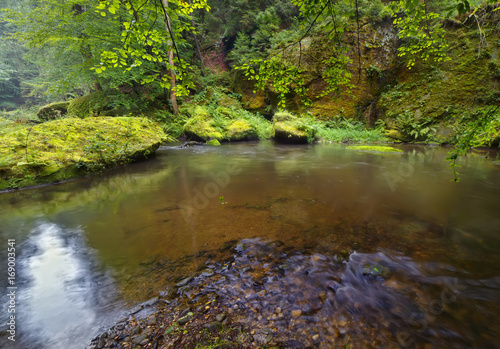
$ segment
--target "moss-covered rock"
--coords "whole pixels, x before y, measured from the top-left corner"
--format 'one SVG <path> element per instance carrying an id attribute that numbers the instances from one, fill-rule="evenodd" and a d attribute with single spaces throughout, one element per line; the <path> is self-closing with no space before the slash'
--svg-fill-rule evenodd
<path id="1" fill-rule="evenodd" d="M 390 129 L 385 131 L 385 136 L 392 139 L 397 140 L 395 141 L 408 142 L 412 139 L 402 134 L 402 132 L 396 129 Z"/>
<path id="2" fill-rule="evenodd" d="M 184 127 L 184 132 L 188 138 L 193 140 L 206 142 L 211 139 L 216 139 L 220 141 L 225 138 L 224 134 L 213 126 L 214 121 L 211 117 L 206 108 L 201 106 L 197 106 L 192 113 L 192 117 L 188 120 Z"/>
<path id="3" fill-rule="evenodd" d="M 360 146 L 349 146 L 345 148 L 348 150 L 360 151 L 364 152 L 379 153 L 400 154 L 405 153 L 399 149 L 393 147 L 385 146 L 373 146 L 364 145 Z"/>
<path id="4" fill-rule="evenodd" d="M 98 171 L 114 166 L 141 159 L 153 154 L 160 144 L 164 135 L 162 129 L 156 124 L 144 118 L 127 118 L 123 117 L 111 118 L 100 117 L 88 119 L 70 118 L 51 121 L 28 128 L 18 129 L 8 133 L 0 134 L 0 190 L 32 186 L 45 183 L 50 183 L 77 177 L 90 172 Z"/>
<path id="5" fill-rule="evenodd" d="M 104 92 L 100 91 L 96 91 L 88 95 L 78 97 L 70 101 L 68 108 L 68 112 L 71 116 L 75 116 L 80 118 L 84 118 L 92 116 L 98 116 L 107 110 L 108 111 L 112 110 L 112 107 L 108 104 L 110 103 L 109 99 Z"/>
<path id="6" fill-rule="evenodd" d="M 307 143 L 311 141 L 315 138 L 314 130 L 309 127 L 301 120 L 292 114 L 287 112 L 279 112 L 274 115 L 273 120 L 273 131 L 274 139 L 279 142 L 288 143 Z"/>
<path id="7" fill-rule="evenodd" d="M 230 141 L 235 141 L 254 140 L 259 138 L 256 131 L 248 121 L 239 119 L 230 123 L 226 128 L 226 138 Z"/>
<path id="8" fill-rule="evenodd" d="M 37 114 L 38 118 L 43 121 L 54 120 L 63 116 L 68 112 L 68 108 L 70 103 L 69 101 L 64 101 L 60 102 L 51 103 L 40 108 Z"/>
<path id="9" fill-rule="evenodd" d="M 206 142 L 206 144 L 210 146 L 221 146 L 221 144 L 217 139 L 213 139 Z"/>

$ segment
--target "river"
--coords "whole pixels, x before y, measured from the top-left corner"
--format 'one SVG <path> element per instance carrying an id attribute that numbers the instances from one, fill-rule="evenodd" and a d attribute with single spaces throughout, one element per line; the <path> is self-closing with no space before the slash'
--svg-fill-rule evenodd
<path id="1" fill-rule="evenodd" d="M 341 317 L 358 323 L 357 328 L 346 329 L 351 336 L 363 336 L 362 327 L 374 321 L 386 337 L 396 343 L 444 345 L 455 348 L 499 348 L 500 341 L 500 167 L 492 162 L 500 153 L 493 151 L 475 151 L 459 161 L 460 180 L 457 184 L 446 160 L 447 148 L 423 146 L 398 146 L 404 153 L 396 155 L 366 153 L 347 150 L 345 145 L 275 145 L 270 142 L 252 142 L 212 147 L 181 148 L 173 146 L 161 147 L 154 158 L 94 176 L 55 185 L 0 194 L 0 224 L 2 295 L 0 347 L 25 349 L 40 348 L 85 348 L 94 336 L 125 314 L 128 307 L 150 298 L 196 268 L 196 257 L 206 251 L 214 251 L 231 241 L 250 241 L 252 246 L 275 241 L 301 252 L 287 262 L 321 269 L 322 276 L 308 283 L 308 287 L 321 288 L 326 273 L 340 282 L 330 307 L 322 307 L 322 320 L 327 334 L 328 322 Z M 16 274 L 12 285 L 7 285 L 8 241 L 15 241 Z M 15 343 L 8 339 L 9 294 L 15 290 Z M 299 272 L 292 268 L 284 285 L 299 285 L 302 281 Z M 183 261 L 170 270 L 164 267 L 172 261 Z"/>

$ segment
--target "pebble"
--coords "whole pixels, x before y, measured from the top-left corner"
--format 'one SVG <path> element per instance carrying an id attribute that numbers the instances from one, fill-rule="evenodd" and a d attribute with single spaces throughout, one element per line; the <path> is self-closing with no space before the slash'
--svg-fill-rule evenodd
<path id="1" fill-rule="evenodd" d="M 315 342 L 316 341 L 319 339 L 319 334 L 316 334 L 312 336 L 312 338 Z"/>
<path id="2" fill-rule="evenodd" d="M 208 277 L 214 276 L 215 274 L 214 270 L 208 268 L 202 271 L 201 276 Z"/>
<path id="3" fill-rule="evenodd" d="M 226 314 L 221 313 L 223 314 L 218 314 L 215 319 L 216 319 L 217 322 L 223 322 L 226 318 Z"/>
<path id="4" fill-rule="evenodd" d="M 147 334 L 143 334 L 139 335 L 132 340 L 132 343 L 137 344 L 141 344 L 141 342 L 145 340 L 147 338 Z"/>
<path id="5" fill-rule="evenodd" d="M 206 323 L 202 325 L 202 327 L 207 329 L 208 330 L 214 330 L 219 328 L 223 325 L 219 322 L 215 321 L 214 322 Z"/>
<path id="6" fill-rule="evenodd" d="M 185 286 L 194 279 L 192 277 L 188 277 L 184 279 L 175 285 L 178 287 L 182 287 Z"/>
<path id="7" fill-rule="evenodd" d="M 275 311 L 276 314 L 280 314 L 282 312 L 282 308 L 281 307 L 277 307 Z"/>
<path id="8" fill-rule="evenodd" d="M 292 317 L 299 317 L 302 313 L 303 312 L 299 309 L 300 310 L 292 310 L 291 313 Z"/>
<path id="9" fill-rule="evenodd" d="M 148 326 L 152 326 L 156 324 L 157 322 L 156 316 L 152 315 L 154 316 L 152 316 L 148 319 L 147 324 Z"/>
<path id="10" fill-rule="evenodd" d="M 192 319 L 193 315 L 193 313 L 188 313 L 187 315 L 177 320 L 178 324 L 181 326 L 185 325 L 187 323 Z"/>

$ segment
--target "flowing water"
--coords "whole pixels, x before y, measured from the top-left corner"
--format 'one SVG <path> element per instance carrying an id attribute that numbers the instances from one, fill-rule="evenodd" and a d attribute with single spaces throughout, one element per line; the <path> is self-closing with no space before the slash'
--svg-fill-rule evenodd
<path id="1" fill-rule="evenodd" d="M 195 148 L 162 147 L 154 159 L 108 172 L 103 175 L 40 188 L 0 194 L 0 219 L 2 296 L 0 348 L 84 348 L 97 333 L 122 316 L 128 305 L 148 299 L 198 268 L 207 258 L 217 260 L 217 253 L 227 245 L 244 271 L 252 270 L 252 282 L 259 286 L 253 291 L 244 287 L 248 275 L 243 272 L 232 292 L 235 299 L 249 299 L 258 307 L 252 292 L 269 291 L 261 301 L 268 305 L 301 309 L 302 314 L 290 329 L 313 327 L 323 340 L 323 347 L 337 347 L 335 338 L 349 338 L 353 347 L 498 348 L 500 343 L 500 167 L 492 161 L 499 153 L 478 151 L 460 160 L 460 183 L 452 182 L 453 175 L 445 159 L 447 150 L 437 147 L 400 146 L 404 153 L 397 156 L 347 151 L 344 145 L 283 146 L 262 142 Z M 15 238 L 16 258 L 16 343 L 8 339 L 7 240 Z"/>

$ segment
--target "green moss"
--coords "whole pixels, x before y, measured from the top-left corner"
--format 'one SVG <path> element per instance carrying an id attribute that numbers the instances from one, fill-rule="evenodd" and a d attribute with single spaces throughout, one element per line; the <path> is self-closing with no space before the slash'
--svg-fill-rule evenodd
<path id="1" fill-rule="evenodd" d="M 303 130 L 298 129 L 297 125 L 290 122 L 284 122 L 278 121 L 280 122 L 274 122 L 273 127 L 274 125 L 274 138 L 279 141 L 290 143 L 308 143 L 308 134 Z"/>
<path id="2" fill-rule="evenodd" d="M 90 172 L 99 171 L 109 167 L 146 157 L 157 149 L 164 136 L 160 127 L 147 119 L 141 118 L 102 118 L 83 119 L 71 118 L 51 121 L 38 125 L 15 130 L 9 133 L 0 135 L 0 190 L 10 188 L 25 187 L 45 183 L 49 183 L 71 178 Z"/>
<path id="3" fill-rule="evenodd" d="M 67 113 L 70 102 L 68 101 L 64 101 L 60 102 L 57 102 L 46 105 L 41 107 L 38 112 L 37 115 L 40 120 L 48 121 L 49 120 L 53 120 L 59 118 Z"/>
<path id="4" fill-rule="evenodd" d="M 248 121 L 241 119 L 239 119 L 232 122 L 227 126 L 226 130 L 227 140 L 234 141 L 248 140 L 259 139 L 256 131 Z"/>
<path id="5" fill-rule="evenodd" d="M 76 98 L 70 101 L 68 108 L 68 112 L 71 116 L 75 116 L 81 118 L 85 118 L 91 116 L 97 116 L 101 114 L 104 110 L 109 109 L 113 109 L 108 105 L 109 101 L 107 97 L 104 92 L 100 91 L 96 91 L 91 94 Z"/>
<path id="6" fill-rule="evenodd" d="M 216 129 L 213 125 L 213 120 L 208 111 L 206 107 L 202 106 L 193 106 L 191 109 L 191 116 L 185 124 L 183 129 L 185 134 L 191 139 L 205 142 L 211 139 L 216 139 L 220 141 L 224 139 L 224 135 L 221 131 Z"/>
<path id="7" fill-rule="evenodd" d="M 213 139 L 206 142 L 206 144 L 210 146 L 219 146 L 221 145 L 219 141 L 217 139 Z"/>
<path id="8" fill-rule="evenodd" d="M 350 146 L 346 147 L 346 149 L 351 150 L 368 152 L 379 153 L 404 154 L 402 153 L 404 152 L 400 150 L 392 147 L 386 146 L 369 146 L 363 145 L 365 146 Z"/>

